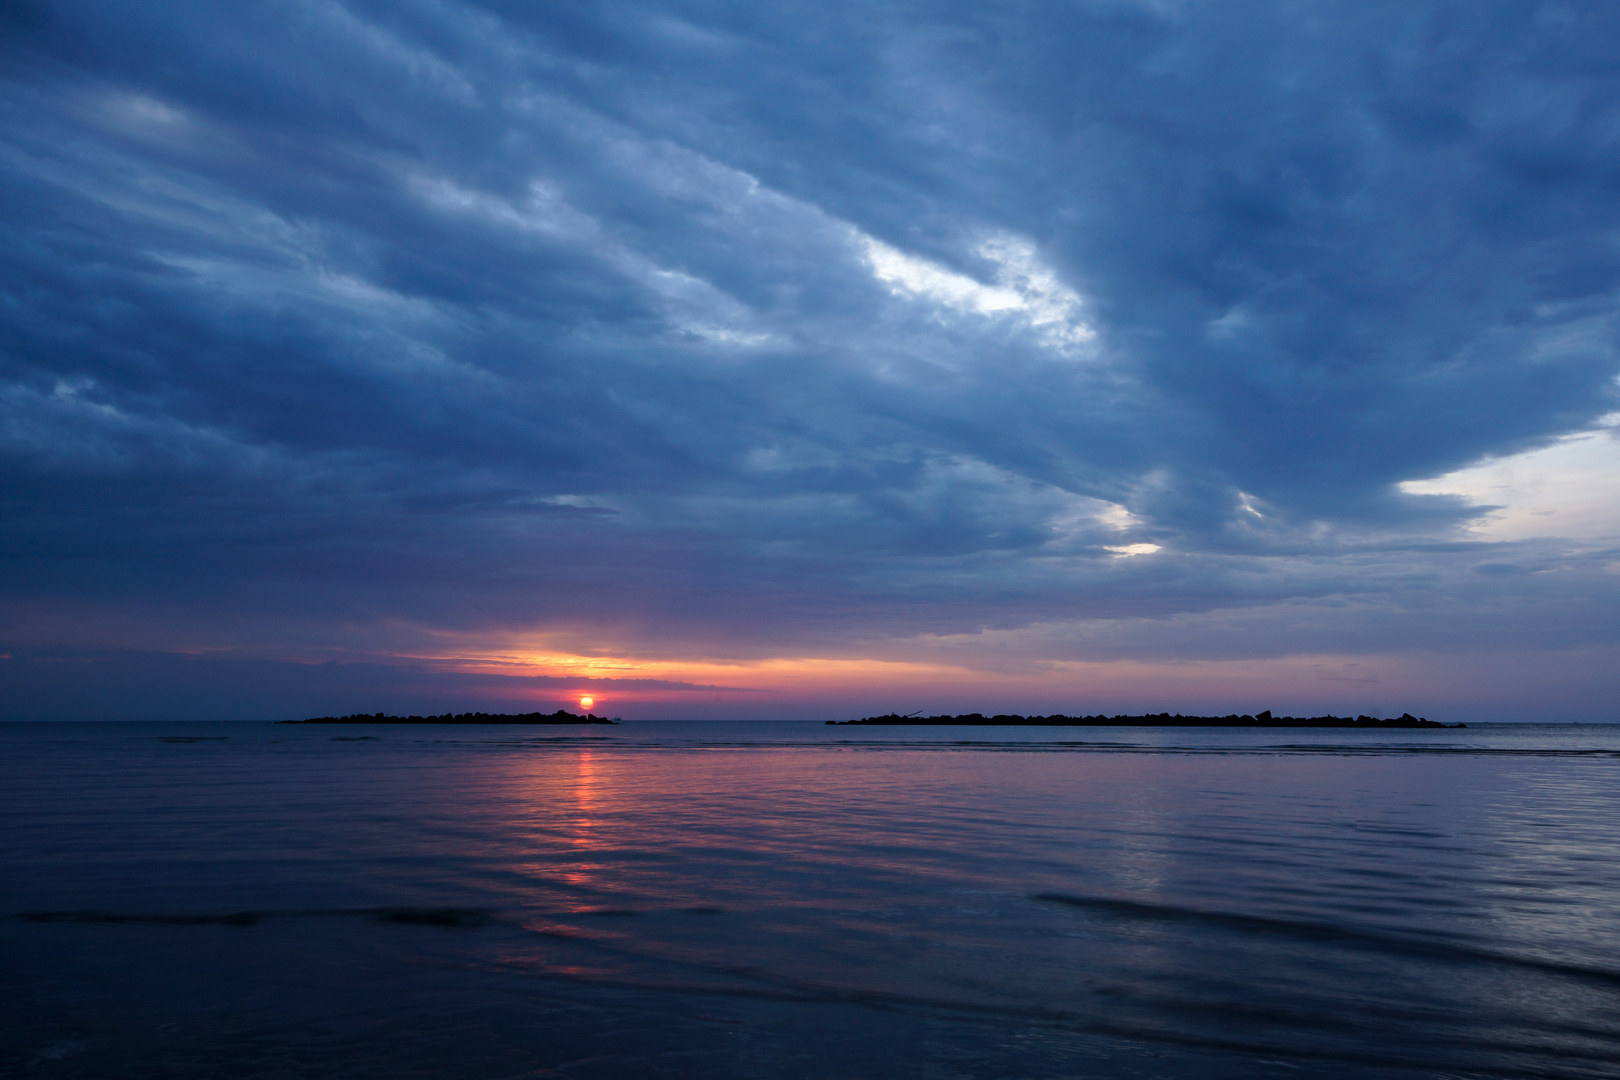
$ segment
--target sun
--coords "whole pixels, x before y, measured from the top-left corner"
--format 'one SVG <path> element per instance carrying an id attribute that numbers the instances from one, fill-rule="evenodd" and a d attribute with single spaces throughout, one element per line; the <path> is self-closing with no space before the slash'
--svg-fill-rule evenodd
<path id="1" fill-rule="evenodd" d="M 595 703 L 594 697 L 589 696 L 582 696 L 579 700 L 580 707 L 589 710 Z"/>

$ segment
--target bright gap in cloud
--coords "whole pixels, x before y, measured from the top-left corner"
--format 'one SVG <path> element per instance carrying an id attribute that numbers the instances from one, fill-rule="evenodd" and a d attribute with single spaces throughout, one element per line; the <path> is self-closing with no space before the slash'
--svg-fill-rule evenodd
<path id="1" fill-rule="evenodd" d="M 1096 331 L 1081 319 L 1082 299 L 1041 262 L 1031 242 L 1011 235 L 1001 235 L 982 243 L 975 253 L 995 264 L 997 285 L 988 285 L 897 249 L 858 231 L 855 238 L 874 276 L 886 284 L 895 295 L 929 301 L 958 312 L 988 317 L 1015 315 L 1040 332 L 1047 345 L 1063 350 L 1094 341 Z"/>
<path id="2" fill-rule="evenodd" d="M 1620 538 L 1620 442 L 1615 436 L 1620 414 L 1605 416 L 1602 428 L 1568 436 L 1548 447 L 1485 462 L 1435 478 L 1401 483 L 1401 490 L 1416 495 L 1460 495 L 1477 503 L 1502 507 L 1483 515 L 1470 526 L 1471 534 L 1485 540 L 1512 541 L 1540 537 L 1555 537 L 1584 540 L 1612 540 Z"/>
<path id="3" fill-rule="evenodd" d="M 1118 558 L 1126 558 L 1139 555 L 1149 554 L 1161 550 L 1161 545 L 1150 543 L 1137 543 L 1121 546 L 1108 546 L 1104 548 Z"/>

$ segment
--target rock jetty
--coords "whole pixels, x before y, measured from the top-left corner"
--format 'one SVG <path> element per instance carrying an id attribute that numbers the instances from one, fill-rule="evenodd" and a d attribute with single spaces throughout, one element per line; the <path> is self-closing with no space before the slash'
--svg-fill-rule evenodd
<path id="1" fill-rule="evenodd" d="M 356 714 L 340 717 L 324 717 L 278 722 L 288 724 L 501 724 L 513 725 L 600 724 L 612 725 L 618 721 L 589 713 L 581 715 L 559 710 L 553 713 L 495 714 L 476 712 L 456 714 L 449 713 L 433 716 L 398 716 L 381 713 L 369 714 Z"/>
<path id="2" fill-rule="evenodd" d="M 1254 715 L 1234 715 L 1212 717 L 1169 714 L 1069 716 L 1060 714 L 1045 716 L 1026 716 L 1006 714 L 987 716 L 979 713 L 927 716 L 890 714 L 847 721 L 825 721 L 829 725 L 918 725 L 995 726 L 1098 726 L 1177 727 L 1344 728 L 1466 728 L 1465 723 L 1446 724 L 1403 713 L 1400 717 L 1383 719 L 1362 715 L 1353 718 L 1332 716 L 1302 717 L 1279 717 L 1266 710 Z"/>

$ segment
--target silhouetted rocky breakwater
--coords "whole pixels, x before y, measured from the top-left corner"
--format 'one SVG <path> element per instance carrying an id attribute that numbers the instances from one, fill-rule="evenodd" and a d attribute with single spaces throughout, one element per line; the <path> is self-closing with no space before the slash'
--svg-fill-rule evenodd
<path id="1" fill-rule="evenodd" d="M 580 715 L 559 710 L 555 713 L 491 714 L 477 712 L 431 716 L 397 716 L 380 713 L 281 721 L 290 724 L 499 724 L 522 725 L 547 724 L 613 724 L 618 721 L 589 714 Z"/>
<path id="2" fill-rule="evenodd" d="M 1002 714 L 987 717 L 978 713 L 922 717 L 891 714 L 848 721 L 827 721 L 827 725 L 919 725 L 998 726 L 1092 726 L 1187 727 L 1202 726 L 1237 727 L 1388 728 L 1465 728 L 1466 724 L 1444 724 L 1404 713 L 1398 718 L 1381 719 L 1363 715 L 1354 718 L 1330 716 L 1306 717 L 1275 717 L 1267 710 L 1255 715 L 1230 715 L 1222 717 L 1187 716 L 1171 713 L 1106 716 L 1102 715 L 1074 717 L 1058 714 L 1047 716 L 1026 716 Z"/>

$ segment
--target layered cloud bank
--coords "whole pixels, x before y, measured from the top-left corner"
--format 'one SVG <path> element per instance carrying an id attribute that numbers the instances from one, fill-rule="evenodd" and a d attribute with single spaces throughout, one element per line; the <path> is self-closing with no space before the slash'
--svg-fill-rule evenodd
<path id="1" fill-rule="evenodd" d="M 68 663 L 181 711 L 230 712 L 223 664 L 253 664 L 261 712 L 350 691 L 388 709 L 457 708 L 468 694 L 543 701 L 584 690 L 622 694 L 627 714 L 807 715 L 819 707 L 1049 710 L 1141 702 L 1191 710 L 1408 707 L 1396 691 L 1508 718 L 1612 718 L 1620 635 L 1620 462 L 1615 440 L 1620 221 L 1620 14 L 1611 3 L 1295 3 L 1099 0 L 1058 5 L 280 3 L 215 8 L 22 1 L 0 15 L 0 468 L 2 680 L 40 717 L 105 709 L 57 674 Z"/>

